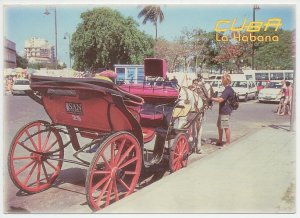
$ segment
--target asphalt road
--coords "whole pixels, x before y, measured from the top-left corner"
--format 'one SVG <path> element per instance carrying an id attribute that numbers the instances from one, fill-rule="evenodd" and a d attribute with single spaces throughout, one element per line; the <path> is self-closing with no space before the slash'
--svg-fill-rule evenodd
<path id="1" fill-rule="evenodd" d="M 39 105 L 26 96 L 16 96 L 6 95 L 4 98 L 4 153 L 3 162 L 4 160 L 4 183 L 5 187 L 4 200 L 4 211 L 11 213 L 46 213 L 50 212 L 57 213 L 71 213 L 75 211 L 79 211 L 83 213 L 90 213 L 91 211 L 86 202 L 85 191 L 85 187 L 86 168 L 75 165 L 64 163 L 61 173 L 57 180 L 50 189 L 43 192 L 31 195 L 26 194 L 18 190 L 9 178 L 7 167 L 7 159 L 9 147 L 12 139 L 18 130 L 24 125 L 34 120 L 43 120 L 50 121 L 42 106 Z M 238 110 L 233 112 L 231 122 L 232 142 L 264 126 L 281 124 L 282 125 L 289 125 L 290 120 L 289 116 L 278 116 L 273 112 L 276 108 L 277 104 L 258 103 L 253 100 L 245 103 L 241 102 Z M 190 162 L 196 161 L 220 148 L 208 143 L 217 138 L 217 132 L 216 125 L 218 109 L 218 105 L 214 105 L 212 110 L 207 111 L 203 133 L 203 154 L 198 155 L 194 154 L 189 157 Z M 140 189 L 170 174 L 162 164 L 161 168 L 154 168 L 145 175 L 140 185 L 137 189 Z M 71 158 L 73 153 L 73 148 L 69 147 L 65 149 L 65 158 Z"/>

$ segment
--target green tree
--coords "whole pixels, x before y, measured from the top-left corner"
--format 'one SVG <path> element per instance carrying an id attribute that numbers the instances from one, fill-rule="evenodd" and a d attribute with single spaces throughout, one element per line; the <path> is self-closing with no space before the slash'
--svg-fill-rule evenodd
<path id="1" fill-rule="evenodd" d="M 72 35 L 71 50 L 74 60 L 74 68 L 78 70 L 83 70 L 93 68 L 108 68 L 112 69 L 114 64 L 142 64 L 145 57 L 153 56 L 153 42 L 152 38 L 139 30 L 138 29 L 138 24 L 130 17 L 125 19 L 118 11 L 108 8 L 97 8 L 83 13 L 81 15 L 82 22 L 78 26 L 74 34 Z"/>
<path id="2" fill-rule="evenodd" d="M 37 62 L 33 63 L 29 63 L 28 66 L 29 68 L 34 69 L 38 69 L 38 70 L 42 68 L 53 69 L 62 69 L 66 68 L 66 64 L 64 63 L 55 65 L 57 64 L 53 63 L 46 63 L 40 62 Z"/>
<path id="3" fill-rule="evenodd" d="M 222 67 L 230 71 L 234 71 L 238 73 L 241 73 L 242 66 L 245 65 L 249 65 L 248 60 L 251 54 L 251 43 L 245 42 L 233 42 L 235 43 L 228 41 L 230 42 L 225 43 L 222 45 L 219 53 L 215 58 L 216 62 L 222 63 Z"/>
<path id="4" fill-rule="evenodd" d="M 180 64 L 179 58 L 180 60 L 182 50 L 182 46 L 177 42 L 169 41 L 165 39 L 161 38 L 159 38 L 155 41 L 154 48 L 154 56 L 157 58 L 165 59 L 167 62 L 168 66 L 168 70 L 169 72 L 173 72 L 176 71 L 176 67 Z"/>
<path id="5" fill-rule="evenodd" d="M 160 6 L 156 5 L 147 5 L 139 12 L 138 17 L 139 18 L 143 17 L 143 24 L 145 24 L 149 21 L 154 24 L 155 30 L 155 38 L 157 41 L 157 24 L 159 20 L 160 24 L 164 19 L 164 14 L 161 9 Z"/>
<path id="6" fill-rule="evenodd" d="M 23 68 L 24 69 L 28 67 L 28 63 L 27 59 L 17 54 L 16 57 L 16 61 L 17 67 Z"/>
<path id="7" fill-rule="evenodd" d="M 41 68 L 46 68 L 46 64 L 45 63 L 41 63 L 37 62 L 38 63 L 30 63 L 29 62 L 28 67 L 32 69 L 36 69 L 39 70 Z"/>
<path id="8" fill-rule="evenodd" d="M 214 69 L 221 69 L 222 67 L 221 63 L 219 63 L 216 59 L 216 58 L 220 53 L 222 46 L 224 46 L 224 43 L 217 41 L 216 40 L 216 32 L 209 32 L 201 35 L 201 37 L 203 37 L 207 39 L 206 47 L 207 49 L 206 57 L 205 62 L 207 68 Z"/>
<path id="9" fill-rule="evenodd" d="M 264 70 L 276 70 L 274 69 L 288 70 L 293 69 L 293 62 L 294 62 L 293 58 L 295 45 L 293 43 L 293 36 L 295 32 L 283 30 L 281 29 L 276 32 L 272 28 L 265 32 L 263 30 L 255 35 L 272 36 L 277 35 L 279 40 L 278 41 L 264 42 L 259 42 L 255 43 L 255 69 Z"/>

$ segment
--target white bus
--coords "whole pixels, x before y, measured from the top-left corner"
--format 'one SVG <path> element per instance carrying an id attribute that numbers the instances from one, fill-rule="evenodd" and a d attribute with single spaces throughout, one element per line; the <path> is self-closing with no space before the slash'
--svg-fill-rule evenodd
<path id="1" fill-rule="evenodd" d="M 284 80 L 288 81 L 293 82 L 294 72 L 293 70 L 245 70 L 244 73 L 247 76 L 245 77 L 249 77 L 253 76 L 256 82 L 257 81 L 280 81 Z"/>
<path id="2" fill-rule="evenodd" d="M 294 75 L 294 71 L 292 70 L 244 70 L 244 73 L 247 78 L 251 78 L 250 77 L 254 78 L 254 80 L 258 89 L 259 90 L 263 88 L 269 81 L 279 82 L 283 80 L 291 82 L 293 82 Z"/>

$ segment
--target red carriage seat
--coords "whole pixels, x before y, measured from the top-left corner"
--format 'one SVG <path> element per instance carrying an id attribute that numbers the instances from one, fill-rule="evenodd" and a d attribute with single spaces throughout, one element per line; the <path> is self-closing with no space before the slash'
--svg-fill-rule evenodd
<path id="1" fill-rule="evenodd" d="M 161 110 L 158 110 L 158 106 L 166 104 L 173 103 L 177 100 L 179 95 L 178 91 L 174 87 L 166 86 L 162 85 L 162 86 L 151 85 L 137 84 L 125 84 L 120 86 L 120 89 L 140 97 L 144 99 L 144 104 L 140 112 L 141 126 L 146 127 L 158 127 L 162 125 L 163 120 L 164 116 Z"/>
<path id="2" fill-rule="evenodd" d="M 141 110 L 140 114 L 141 120 L 141 126 L 152 127 L 157 127 L 162 125 L 163 117 L 163 113 L 159 112 L 151 111 L 145 111 Z"/>
<path id="3" fill-rule="evenodd" d="M 175 102 L 178 98 L 179 93 L 178 92 L 175 87 L 165 86 L 161 81 L 162 85 L 160 86 L 156 85 L 134 84 L 124 84 L 120 86 L 120 89 L 143 98 L 146 102 L 156 104 L 165 104 Z"/>

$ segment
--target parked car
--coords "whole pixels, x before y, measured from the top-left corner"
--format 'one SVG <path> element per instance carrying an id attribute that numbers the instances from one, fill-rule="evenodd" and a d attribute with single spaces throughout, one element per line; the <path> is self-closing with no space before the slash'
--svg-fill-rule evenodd
<path id="1" fill-rule="evenodd" d="M 279 95 L 282 85 L 280 82 L 268 82 L 264 89 L 260 90 L 258 97 L 259 102 L 279 102 L 281 97 L 281 95 Z"/>
<path id="2" fill-rule="evenodd" d="M 24 95 L 26 90 L 30 90 L 30 83 L 28 79 L 16 79 L 14 82 L 14 83 L 12 87 L 12 94 L 15 95 Z"/>
<path id="3" fill-rule="evenodd" d="M 262 81 L 257 81 L 255 82 L 257 87 L 257 91 L 259 91 L 265 87 L 269 81 L 267 80 L 260 80 Z"/>
<path id="4" fill-rule="evenodd" d="M 220 96 L 224 90 L 224 87 L 221 80 L 213 80 L 211 83 L 212 87 L 215 93 L 216 91 L 218 92 L 218 96 Z"/>
<path id="5" fill-rule="evenodd" d="M 244 100 L 245 102 L 249 100 L 250 99 L 256 99 L 257 97 L 257 88 L 254 82 L 250 80 L 245 80 L 241 81 L 240 80 L 236 81 L 232 81 L 232 83 L 231 85 L 233 89 L 239 96 L 239 100 Z"/>

